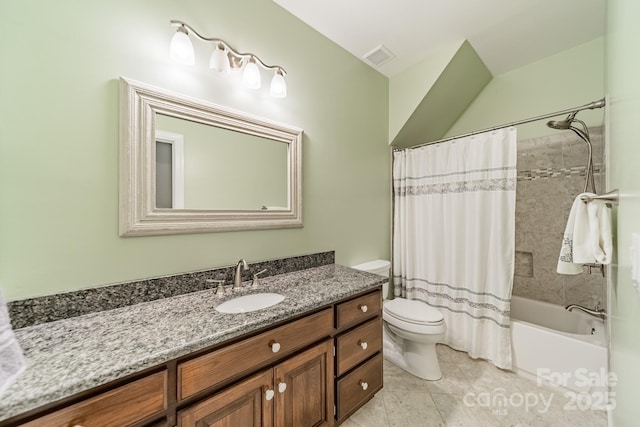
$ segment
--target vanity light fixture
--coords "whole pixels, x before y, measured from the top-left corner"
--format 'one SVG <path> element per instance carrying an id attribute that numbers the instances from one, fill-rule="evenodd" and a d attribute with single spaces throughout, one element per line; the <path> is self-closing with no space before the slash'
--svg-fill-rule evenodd
<path id="1" fill-rule="evenodd" d="M 170 55 L 173 60 L 184 65 L 193 65 L 195 61 L 194 49 L 189 37 L 187 31 L 184 27 L 179 27 L 178 30 L 171 40 L 170 49 Z"/>
<path id="2" fill-rule="evenodd" d="M 261 86 L 261 78 L 260 71 L 254 59 L 253 58 L 249 58 L 244 67 L 243 76 L 243 82 L 245 86 L 250 89 L 259 89 Z"/>
<path id="3" fill-rule="evenodd" d="M 276 98 L 284 98 L 288 94 L 284 77 L 288 73 L 279 65 L 266 65 L 262 60 L 252 53 L 239 53 L 228 45 L 223 39 L 204 37 L 187 24 L 178 20 L 170 20 L 171 26 L 178 27 L 176 33 L 171 40 L 170 49 L 170 57 L 175 61 L 184 65 L 193 65 L 195 61 L 193 46 L 189 35 L 192 34 L 201 41 L 214 43 L 214 49 L 211 55 L 209 63 L 210 68 L 221 75 L 229 74 L 231 70 L 238 70 L 243 69 L 243 82 L 246 88 L 259 89 L 261 85 L 261 74 L 259 66 L 265 69 L 274 71 L 270 86 L 270 94 Z"/>
<path id="4" fill-rule="evenodd" d="M 230 72 L 230 64 L 228 56 L 226 49 L 222 45 L 218 44 L 211 55 L 209 67 L 218 73 L 227 74 Z"/>

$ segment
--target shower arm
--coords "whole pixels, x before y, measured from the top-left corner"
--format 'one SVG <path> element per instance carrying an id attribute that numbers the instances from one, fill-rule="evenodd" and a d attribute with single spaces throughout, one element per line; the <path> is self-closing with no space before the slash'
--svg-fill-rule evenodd
<path id="1" fill-rule="evenodd" d="M 428 145 L 441 143 L 478 134 L 515 126 L 555 117 L 570 113 L 577 113 L 577 112 L 589 109 L 597 109 L 605 107 L 606 103 L 604 98 L 584 105 L 579 107 L 558 111 L 551 113 L 517 121 L 501 125 L 474 131 L 433 141 L 431 141 L 409 147 L 401 148 L 396 147 L 392 150 L 393 152 L 400 151 L 417 149 Z"/>
<path id="2" fill-rule="evenodd" d="M 569 126 L 569 130 L 573 131 L 577 135 L 587 144 L 588 152 L 588 159 L 586 173 L 586 180 L 584 189 L 584 193 L 589 191 L 589 185 L 591 188 L 591 193 L 597 194 L 595 185 L 593 160 L 592 153 L 593 150 L 588 129 L 584 121 L 573 118 L 572 121 L 574 123 L 579 123 L 583 128 L 582 130 L 577 128 L 574 126 Z"/>

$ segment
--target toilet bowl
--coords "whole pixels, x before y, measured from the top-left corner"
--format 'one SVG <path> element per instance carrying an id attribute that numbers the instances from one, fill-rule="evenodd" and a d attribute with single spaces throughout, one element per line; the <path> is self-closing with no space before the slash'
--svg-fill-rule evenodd
<path id="1" fill-rule="evenodd" d="M 445 330 L 445 323 L 441 312 L 435 308 L 421 301 L 398 298 L 387 300 L 388 282 L 383 285 L 383 348 L 384 357 L 397 366 L 418 377 L 428 380 L 439 380 L 442 376 L 436 352 L 436 343 L 442 340 Z M 389 261 L 381 260 L 376 260 L 354 266 L 352 268 L 388 277 L 390 265 Z"/>

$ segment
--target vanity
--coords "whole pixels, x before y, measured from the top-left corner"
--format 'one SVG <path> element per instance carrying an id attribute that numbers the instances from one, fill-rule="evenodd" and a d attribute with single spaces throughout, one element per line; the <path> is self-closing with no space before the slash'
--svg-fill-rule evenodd
<path id="1" fill-rule="evenodd" d="M 205 290 L 15 330 L 28 362 L 28 370 L 2 397 L 0 404 L 0 426 L 186 426 L 221 425 L 256 426 L 330 426 L 340 424 L 382 388 L 382 360 L 381 277 L 331 264 L 261 279 L 260 292 L 275 292 L 285 296 L 285 300 L 269 308 L 247 313 L 228 314 L 216 312 L 215 306 L 232 297 L 257 291 L 246 286 L 223 298 L 217 297 L 214 290 Z"/>

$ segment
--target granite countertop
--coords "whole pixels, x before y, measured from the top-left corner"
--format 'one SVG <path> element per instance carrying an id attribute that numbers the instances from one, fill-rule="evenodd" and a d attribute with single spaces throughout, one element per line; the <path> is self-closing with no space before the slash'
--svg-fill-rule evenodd
<path id="1" fill-rule="evenodd" d="M 382 277 L 333 264 L 261 279 L 259 288 L 249 288 L 250 282 L 245 282 L 246 287 L 219 298 L 211 289 L 19 329 L 15 333 L 27 361 L 27 370 L 0 398 L 0 421 L 41 406 L 205 348 L 268 326 L 378 286 L 387 280 Z M 245 293 L 276 292 L 286 296 L 284 301 L 270 308 L 248 313 L 230 314 L 217 313 L 213 308 L 226 300 Z"/>

